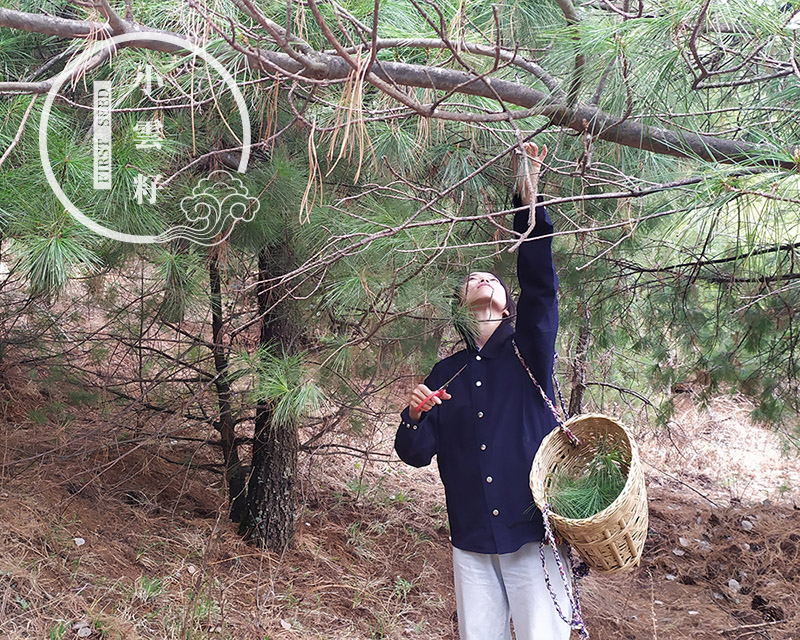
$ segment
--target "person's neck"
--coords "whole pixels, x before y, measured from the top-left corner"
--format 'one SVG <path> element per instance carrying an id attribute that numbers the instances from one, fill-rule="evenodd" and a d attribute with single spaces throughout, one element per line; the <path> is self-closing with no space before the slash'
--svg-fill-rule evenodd
<path id="1" fill-rule="evenodd" d="M 502 315 L 498 316 L 497 312 L 487 305 L 486 307 L 478 307 L 473 309 L 474 316 L 476 321 L 475 334 L 475 345 L 478 350 L 482 349 L 502 322 L 503 318 Z"/>

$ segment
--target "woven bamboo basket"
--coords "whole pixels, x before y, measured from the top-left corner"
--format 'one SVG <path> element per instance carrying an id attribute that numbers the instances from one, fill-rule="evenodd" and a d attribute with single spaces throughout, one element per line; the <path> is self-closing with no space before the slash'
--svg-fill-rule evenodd
<path id="1" fill-rule="evenodd" d="M 598 513 L 586 519 L 569 519 L 550 512 L 549 519 L 556 532 L 574 547 L 590 568 L 605 573 L 614 573 L 627 570 L 637 565 L 641 557 L 647 532 L 648 522 L 647 499 L 643 472 L 636 443 L 624 427 L 614 419 L 598 414 L 586 414 L 570 419 L 565 425 L 582 443 L 577 446 L 571 443 L 561 428 L 557 428 L 545 437 L 534 459 L 530 475 L 530 485 L 536 506 L 542 509 L 556 472 L 584 469 L 594 454 L 594 442 L 605 437 L 610 446 L 616 447 L 629 456 L 630 462 L 625 486 L 613 503 Z"/>

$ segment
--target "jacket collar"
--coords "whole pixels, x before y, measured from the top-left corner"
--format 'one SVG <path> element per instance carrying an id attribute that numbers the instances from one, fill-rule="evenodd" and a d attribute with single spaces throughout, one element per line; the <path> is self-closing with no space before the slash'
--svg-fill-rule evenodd
<path id="1" fill-rule="evenodd" d="M 472 345 L 468 345 L 468 351 L 471 353 L 479 353 L 481 357 L 494 358 L 498 356 L 504 344 L 514 334 L 514 327 L 510 324 L 500 324 L 485 344 L 482 349 L 478 350 Z"/>

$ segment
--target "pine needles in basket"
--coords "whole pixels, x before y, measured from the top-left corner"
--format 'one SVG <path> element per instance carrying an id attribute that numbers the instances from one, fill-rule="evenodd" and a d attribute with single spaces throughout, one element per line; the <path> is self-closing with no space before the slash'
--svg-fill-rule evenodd
<path id="1" fill-rule="evenodd" d="M 596 443 L 596 447 L 587 466 L 572 472 L 560 471 L 555 474 L 549 492 L 549 506 L 551 511 L 563 517 L 573 519 L 584 519 L 598 513 L 607 507 L 618 497 L 625 485 L 630 462 L 619 448 L 609 444 L 606 438 L 601 438 Z"/>

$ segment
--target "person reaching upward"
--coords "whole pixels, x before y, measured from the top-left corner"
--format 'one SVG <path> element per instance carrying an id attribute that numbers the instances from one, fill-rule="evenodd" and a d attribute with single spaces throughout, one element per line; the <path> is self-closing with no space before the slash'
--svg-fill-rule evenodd
<path id="1" fill-rule="evenodd" d="M 554 401 L 552 377 L 558 320 L 557 279 L 551 249 L 553 226 L 545 207 L 535 206 L 535 225 L 529 237 L 518 247 L 517 272 L 521 293 L 516 304 L 502 278 L 488 272 L 471 272 L 462 281 L 456 294 L 472 318 L 473 331 L 459 329 L 466 347 L 435 365 L 425 381 L 412 388 L 395 437 L 395 449 L 401 459 L 414 467 L 427 466 L 435 455 L 444 487 L 451 537 L 459 633 L 462 640 L 511 640 L 510 619 L 518 640 L 568 640 L 571 628 L 558 614 L 545 583 L 539 545 L 544 537 L 542 514 L 534 507 L 528 480 L 533 458 L 544 437 L 556 426 L 556 420 L 531 381 L 531 374 Z M 530 227 L 531 183 L 535 188 L 547 149 L 526 143 L 530 181 L 518 177 L 514 195 L 514 231 L 523 235 Z M 563 581 L 554 578 L 552 586 L 563 613 L 570 619 L 570 605 Z M 559 575 L 551 546 L 543 549 L 549 575 Z"/>

